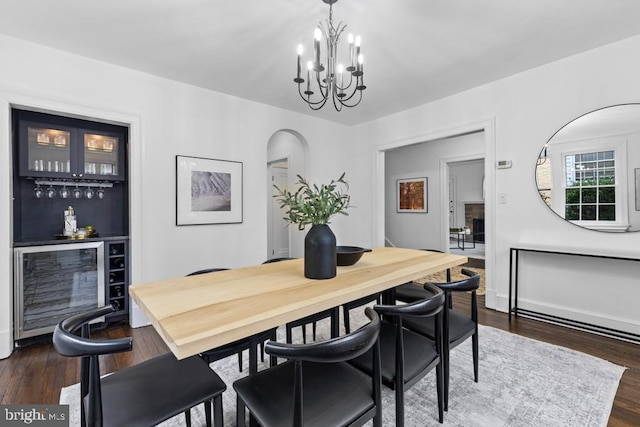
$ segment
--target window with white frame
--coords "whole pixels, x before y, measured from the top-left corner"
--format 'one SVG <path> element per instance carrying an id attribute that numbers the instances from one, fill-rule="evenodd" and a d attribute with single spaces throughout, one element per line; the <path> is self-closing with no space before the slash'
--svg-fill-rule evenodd
<path id="1" fill-rule="evenodd" d="M 565 142 L 554 144 L 551 164 L 560 166 L 551 169 L 552 176 L 551 205 L 554 211 L 575 224 L 594 229 L 612 231 L 622 231 L 629 227 L 628 218 L 627 169 L 627 140 L 622 135 L 588 140 Z"/>
<path id="2" fill-rule="evenodd" d="M 565 219 L 573 221 L 616 221 L 616 169 L 615 150 L 606 150 L 608 151 L 588 152 L 566 155 L 565 162 L 566 185 L 565 190 Z"/>

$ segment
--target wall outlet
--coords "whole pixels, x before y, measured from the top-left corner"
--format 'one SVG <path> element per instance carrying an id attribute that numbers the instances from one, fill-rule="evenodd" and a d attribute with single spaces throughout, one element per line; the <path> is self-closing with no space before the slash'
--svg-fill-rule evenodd
<path id="1" fill-rule="evenodd" d="M 507 194 L 505 193 L 500 193 L 498 196 L 498 203 L 501 204 L 506 204 L 507 202 Z"/>

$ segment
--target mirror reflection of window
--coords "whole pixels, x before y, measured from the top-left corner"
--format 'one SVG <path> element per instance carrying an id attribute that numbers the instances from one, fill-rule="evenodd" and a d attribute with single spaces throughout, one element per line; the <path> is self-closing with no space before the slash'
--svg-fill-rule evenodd
<path id="1" fill-rule="evenodd" d="M 640 208 L 640 191 L 636 191 L 634 170 L 640 168 L 640 104 L 625 104 L 603 108 L 581 116 L 570 122 L 553 135 L 543 148 L 537 160 L 536 169 L 536 182 L 539 195 L 546 205 L 562 218 L 576 225 L 594 230 L 611 232 L 640 231 Z"/>
<path id="2" fill-rule="evenodd" d="M 616 217 L 615 212 L 615 162 L 614 151 L 609 151 L 579 153 L 565 156 L 566 187 L 565 192 L 565 219 L 572 221 L 615 221 Z"/>

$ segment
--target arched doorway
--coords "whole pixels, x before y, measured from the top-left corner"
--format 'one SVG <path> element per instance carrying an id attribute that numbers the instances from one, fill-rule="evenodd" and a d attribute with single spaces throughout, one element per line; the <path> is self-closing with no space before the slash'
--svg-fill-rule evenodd
<path id="1" fill-rule="evenodd" d="M 294 130 L 284 129 L 276 132 L 271 136 L 267 144 L 267 174 L 266 178 L 267 186 L 267 259 L 278 257 L 302 257 L 304 253 L 304 233 L 297 230 L 296 225 L 289 225 L 282 219 L 283 213 L 274 197 L 275 191 L 274 184 L 281 188 L 292 188 L 297 180 L 298 175 L 304 176 L 306 159 L 308 157 L 309 147 L 304 137 Z"/>

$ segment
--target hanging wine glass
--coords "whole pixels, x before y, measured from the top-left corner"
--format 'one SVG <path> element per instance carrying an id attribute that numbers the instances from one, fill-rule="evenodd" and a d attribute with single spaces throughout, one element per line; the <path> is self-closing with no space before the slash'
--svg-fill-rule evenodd
<path id="1" fill-rule="evenodd" d="M 59 193 L 61 198 L 65 199 L 69 198 L 70 194 L 70 192 L 68 188 L 67 189 L 66 184 L 63 184 L 63 186 L 60 190 Z"/>
<path id="2" fill-rule="evenodd" d="M 87 199 L 92 199 L 94 195 L 94 190 L 90 187 L 88 187 L 85 191 L 85 193 L 84 194 Z"/>
<path id="3" fill-rule="evenodd" d="M 96 194 L 98 198 L 99 199 L 103 199 L 105 195 L 105 192 L 103 188 L 101 187 L 97 190 Z"/>
<path id="4" fill-rule="evenodd" d="M 37 184 L 33 191 L 35 197 L 38 198 L 42 198 L 44 192 L 42 188 L 39 184 Z"/>
<path id="5" fill-rule="evenodd" d="M 45 193 L 46 193 L 47 198 L 54 198 L 56 194 L 56 191 L 53 186 L 49 185 L 47 188 Z"/>
<path id="6" fill-rule="evenodd" d="M 74 190 L 73 188 L 72 194 L 75 199 L 80 199 L 82 196 L 82 190 L 79 189 L 77 185 L 76 186 Z"/>

